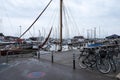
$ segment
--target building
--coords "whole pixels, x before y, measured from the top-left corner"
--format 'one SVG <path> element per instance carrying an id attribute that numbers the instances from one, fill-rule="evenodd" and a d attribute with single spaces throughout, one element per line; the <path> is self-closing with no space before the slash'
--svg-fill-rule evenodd
<path id="1" fill-rule="evenodd" d="M 4 37 L 3 33 L 0 33 L 0 41 L 4 41 Z"/>
<path id="2" fill-rule="evenodd" d="M 108 36 L 105 38 L 110 39 L 115 39 L 120 38 L 120 36 L 115 34 Z"/>
<path id="3" fill-rule="evenodd" d="M 74 36 L 72 40 L 72 42 L 80 42 L 84 41 L 84 37 L 82 36 Z"/>

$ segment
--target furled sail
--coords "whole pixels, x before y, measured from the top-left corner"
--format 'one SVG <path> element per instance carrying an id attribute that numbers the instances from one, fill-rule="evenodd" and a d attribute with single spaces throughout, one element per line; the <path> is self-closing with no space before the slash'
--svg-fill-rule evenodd
<path id="1" fill-rule="evenodd" d="M 39 44 L 39 48 L 42 48 L 47 42 L 50 36 L 52 31 L 52 26 L 50 30 L 50 31 L 47 37 L 44 42 L 40 45 Z"/>

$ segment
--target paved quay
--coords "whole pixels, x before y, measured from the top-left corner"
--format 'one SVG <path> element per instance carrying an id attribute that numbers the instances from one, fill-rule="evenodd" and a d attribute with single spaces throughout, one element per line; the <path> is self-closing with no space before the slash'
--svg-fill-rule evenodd
<path id="1" fill-rule="evenodd" d="M 86 69 L 81 69 L 78 64 L 78 58 L 80 53 L 79 50 L 69 50 L 71 51 L 57 52 L 53 52 L 53 59 L 54 63 L 60 64 L 68 67 L 73 68 L 73 54 L 75 54 L 75 68 L 78 70 L 84 70 Z M 116 76 L 120 71 L 120 59 L 118 58 L 117 68 L 117 72 L 112 72 L 111 70 L 111 72 L 107 74 L 103 74 L 101 73 L 96 69 L 87 69 L 87 71 L 89 71 L 93 73 L 100 74 L 104 75 L 102 76 L 107 76 L 113 78 L 117 77 Z M 52 53 L 51 55 L 48 51 L 48 54 L 42 54 L 45 52 L 41 51 L 40 59 L 43 59 L 51 62 L 52 60 Z"/>
<path id="2" fill-rule="evenodd" d="M 54 63 L 53 65 L 51 62 L 44 60 L 39 60 L 32 58 L 28 58 L 26 59 L 18 59 L 14 61 L 11 61 L 7 64 L 1 64 L 5 66 L 7 66 L 1 70 L 0 71 L 0 80 L 114 80 L 114 79 L 109 77 L 100 75 L 95 73 L 91 73 L 90 71 L 84 70 L 74 70 L 69 67 Z"/>
<path id="3" fill-rule="evenodd" d="M 41 51 L 40 59 L 39 60 L 37 56 L 32 57 L 34 56 L 32 54 L 27 55 L 23 56 L 25 55 L 20 56 L 20 55 L 14 58 L 9 58 L 8 64 L 7 65 L 5 57 L 4 59 L 0 58 L 1 59 L 4 61 L 2 62 L 1 60 L 0 66 L 0 80 L 33 80 L 116 80 L 115 77 L 120 70 L 118 69 L 119 70 L 115 73 L 111 72 L 108 74 L 104 74 L 100 73 L 96 70 L 92 69 L 94 70 L 89 69 L 85 70 L 86 69 L 81 69 L 78 65 L 78 58 L 79 54 L 80 54 L 78 50 L 73 50 L 71 51 L 57 52 L 53 52 L 53 64 L 51 61 L 52 56 L 51 52 L 49 52 Z M 77 69 L 73 70 L 73 52 L 75 55 L 76 64 L 76 68 Z"/>

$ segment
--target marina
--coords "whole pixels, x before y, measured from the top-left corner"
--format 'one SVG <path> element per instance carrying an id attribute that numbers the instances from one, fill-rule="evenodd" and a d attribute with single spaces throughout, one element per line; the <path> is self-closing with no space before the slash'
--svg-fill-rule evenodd
<path id="1" fill-rule="evenodd" d="M 0 17 L 0 79 L 3 80 L 21 80 L 19 79 L 26 80 L 49 80 L 47 79 L 54 80 L 113 80 L 120 79 L 120 40 L 119 31 L 117 32 L 119 25 L 114 23 L 114 31 L 113 29 L 105 26 L 113 26 L 112 22 L 108 24 L 106 24 L 104 19 L 105 22 L 101 22 L 103 17 L 107 15 L 100 13 L 102 14 L 97 14 L 98 9 L 96 9 L 95 14 L 93 8 L 93 15 L 91 11 L 92 6 L 88 7 L 87 4 L 93 4 L 97 6 L 103 11 L 103 5 L 98 3 L 104 3 L 108 9 L 106 2 L 99 2 L 94 3 L 94 1 L 88 2 L 81 0 L 81 3 L 77 0 L 73 1 L 63 0 L 54 1 L 56 0 L 41 1 L 38 4 L 38 0 L 35 0 L 36 8 L 34 2 L 32 6 L 32 1 L 28 1 L 31 6 L 27 7 L 26 1 L 16 2 L 12 1 L 8 2 L 10 6 L 14 6 L 15 8 L 22 7 L 17 9 L 20 10 L 23 8 L 29 9 L 24 11 L 23 10 L 24 15 L 22 14 L 21 18 L 18 19 L 22 22 L 19 28 L 19 32 L 17 27 L 11 28 L 13 30 L 11 35 L 10 31 L 3 32 L 1 25 L 4 21 L 2 23 L 2 17 Z M 6 15 L 7 11 L 6 5 L 2 5 L 0 8 L 4 7 L 4 9 L 6 8 Z M 14 4 L 24 4 L 24 6 L 18 6 Z M 99 22 L 103 25 L 98 27 Z M 39 14 L 36 14 L 34 11 L 38 11 Z M 101 20 L 97 22 L 94 21 L 101 19 Z M 79 3 L 81 5 L 74 5 Z M 8 14 L 6 18 L 9 18 Z M 14 17 L 10 18 L 14 20 Z M 108 19 L 112 21 L 114 19 Z M 16 23 L 20 23 L 17 20 Z M 31 14 L 38 15 L 34 16 Z M 93 27 L 88 27 L 88 25 L 91 26 Z M 29 20 L 27 23 L 27 18 Z M 77 24 L 75 23 L 77 19 Z M 32 8 L 35 7 L 35 10 Z M 40 7 L 40 10 L 37 8 Z M 22 10 L 20 14 L 21 16 Z M 31 16 L 34 18 L 30 18 Z M 109 18 L 113 18 L 113 16 Z M 116 21 L 118 20 L 114 20 L 114 22 Z M 6 33 L 10 35 L 6 35 Z M 74 9 L 68 9 L 73 8 Z M 12 8 L 9 9 L 12 10 Z M 10 23 L 10 21 L 7 22 Z M 26 15 L 27 12 L 27 17 Z"/>

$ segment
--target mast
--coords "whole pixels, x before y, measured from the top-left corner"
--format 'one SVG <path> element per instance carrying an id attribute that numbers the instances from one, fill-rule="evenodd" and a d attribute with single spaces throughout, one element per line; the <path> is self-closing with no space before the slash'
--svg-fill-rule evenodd
<path id="1" fill-rule="evenodd" d="M 94 27 L 94 38 L 96 41 L 96 27 Z"/>
<path id="2" fill-rule="evenodd" d="M 2 33 L 2 18 L 0 16 L 0 33 Z"/>
<path id="3" fill-rule="evenodd" d="M 21 28 L 22 26 L 20 24 L 19 28 L 20 26 L 20 37 L 21 35 Z"/>
<path id="4" fill-rule="evenodd" d="M 89 39 L 89 29 L 87 29 L 87 39 Z"/>
<path id="5" fill-rule="evenodd" d="M 101 36 L 101 30 L 99 25 L 99 39 Z"/>
<path id="6" fill-rule="evenodd" d="M 39 29 L 39 31 L 38 42 L 39 42 L 43 41 L 41 39 L 41 33 Z"/>
<path id="7" fill-rule="evenodd" d="M 62 51 L 62 10 L 63 4 L 63 0 L 60 0 L 60 47 L 59 51 Z"/>

